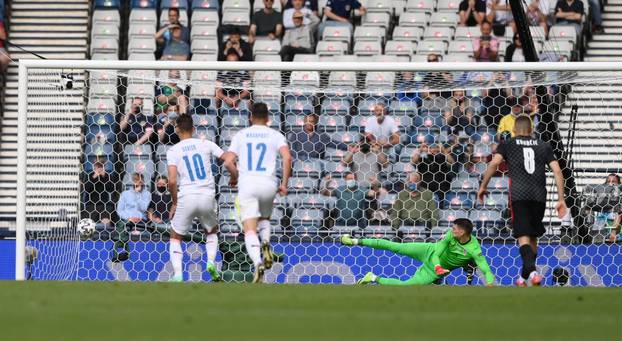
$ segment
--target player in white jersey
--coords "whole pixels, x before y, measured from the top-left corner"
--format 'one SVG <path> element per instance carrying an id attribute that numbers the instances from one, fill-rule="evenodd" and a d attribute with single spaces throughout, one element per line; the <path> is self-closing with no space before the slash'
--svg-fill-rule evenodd
<path id="1" fill-rule="evenodd" d="M 176 131 L 181 141 L 169 149 L 167 155 L 169 186 L 172 198 L 170 242 L 169 246 L 170 256 L 174 271 L 171 281 L 179 282 L 183 281 L 182 270 L 182 264 L 183 254 L 181 246 L 181 240 L 188 232 L 195 217 L 199 218 L 205 229 L 206 235 L 207 269 L 211 276 L 213 281 L 220 281 L 220 276 L 214 264 L 218 245 L 218 226 L 217 207 L 215 199 L 215 182 L 211 170 L 211 161 L 212 155 L 221 159 L 225 157 L 222 149 L 211 141 L 203 141 L 192 137 L 194 132 L 193 119 L 188 115 L 180 115 L 176 122 Z"/>
<path id="2" fill-rule="evenodd" d="M 233 138 L 229 149 L 225 157 L 225 164 L 229 170 L 238 158 L 237 170 L 231 172 L 231 182 L 239 186 L 238 200 L 240 217 L 245 235 L 245 243 L 247 251 L 254 264 L 255 271 L 253 283 L 261 282 L 264 271 L 272 266 L 273 256 L 270 246 L 270 218 L 272 213 L 274 197 L 278 193 L 282 196 L 287 196 L 287 184 L 290 178 L 292 162 L 291 154 L 285 138 L 281 133 L 268 127 L 269 113 L 265 103 L 255 103 L 252 108 L 251 117 L 252 126 L 239 131 Z M 277 160 L 277 154 L 281 155 L 283 166 L 282 178 L 280 184 L 276 176 Z M 260 248 L 259 237 L 262 242 Z"/>

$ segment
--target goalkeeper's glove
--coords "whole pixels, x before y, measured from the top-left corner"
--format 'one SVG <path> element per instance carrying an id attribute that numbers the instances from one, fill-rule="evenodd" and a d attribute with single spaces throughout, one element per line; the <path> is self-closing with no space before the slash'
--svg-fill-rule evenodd
<path id="1" fill-rule="evenodd" d="M 450 271 L 446 269 L 445 269 L 440 265 L 436 265 L 434 268 L 435 274 L 439 276 L 443 276 L 449 273 Z"/>

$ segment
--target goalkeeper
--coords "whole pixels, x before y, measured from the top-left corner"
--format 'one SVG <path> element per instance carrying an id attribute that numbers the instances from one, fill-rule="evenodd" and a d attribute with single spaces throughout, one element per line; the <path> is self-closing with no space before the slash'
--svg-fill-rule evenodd
<path id="1" fill-rule="evenodd" d="M 491 286 L 495 280 L 487 261 L 483 255 L 478 241 L 471 235 L 473 228 L 472 222 L 468 219 L 459 218 L 454 221 L 452 230 L 447 232 L 443 239 L 435 243 L 397 243 L 381 239 L 355 239 L 348 235 L 342 236 L 340 240 L 343 245 L 350 246 L 356 245 L 370 247 L 376 249 L 387 250 L 419 260 L 423 263 L 410 279 L 403 281 L 396 279 L 380 277 L 370 272 L 356 283 L 360 284 L 377 283 L 383 285 L 429 285 L 446 275 L 453 269 L 465 267 L 473 260 L 485 276 L 487 286 Z"/>

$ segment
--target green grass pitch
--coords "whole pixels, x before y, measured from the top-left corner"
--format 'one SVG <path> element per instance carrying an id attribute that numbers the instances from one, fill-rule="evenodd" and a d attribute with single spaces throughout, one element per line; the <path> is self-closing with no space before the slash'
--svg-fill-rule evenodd
<path id="1" fill-rule="evenodd" d="M 92 282 L 10 282 L 0 282 L 0 340 L 214 340 L 456 340 L 613 340 L 619 338 L 619 328 L 622 315 L 622 289 L 602 288 L 494 288 L 472 287 L 373 287 L 310 285 L 261 285 Z"/>

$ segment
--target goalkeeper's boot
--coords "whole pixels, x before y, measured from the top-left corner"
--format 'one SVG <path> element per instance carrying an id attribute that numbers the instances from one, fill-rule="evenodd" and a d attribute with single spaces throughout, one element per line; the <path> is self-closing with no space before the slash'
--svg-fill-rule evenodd
<path id="1" fill-rule="evenodd" d="M 533 271 L 530 275 L 528 280 L 528 284 L 531 286 L 541 286 L 541 285 L 543 281 L 543 277 L 540 275 L 535 271 Z"/>
<path id="2" fill-rule="evenodd" d="M 365 276 L 358 280 L 357 283 L 359 285 L 366 285 L 371 283 L 375 283 L 377 279 L 377 276 L 372 272 L 368 272 Z"/>
<path id="3" fill-rule="evenodd" d="M 269 269 L 272 267 L 274 259 L 274 255 L 271 249 L 271 247 L 270 242 L 266 240 L 261 243 L 262 259 L 265 269 Z"/>
<path id="4" fill-rule="evenodd" d="M 348 235 L 342 235 L 340 238 L 340 243 L 343 245 L 347 246 L 351 246 L 358 245 L 358 239 L 352 238 L 352 236 Z"/>
<path id="5" fill-rule="evenodd" d="M 212 281 L 213 282 L 219 282 L 221 281 L 221 277 L 216 267 L 212 262 L 208 262 L 207 265 L 206 269 L 209 274 L 210 274 Z"/>
<path id="6" fill-rule="evenodd" d="M 183 282 L 183 275 L 174 276 L 176 275 L 172 276 L 168 281 L 169 282 L 179 283 Z"/>
<path id="7" fill-rule="evenodd" d="M 265 270 L 265 268 L 263 264 L 259 264 L 256 268 L 254 273 L 253 282 L 251 283 L 262 283 Z"/>
<path id="8" fill-rule="evenodd" d="M 527 287 L 527 283 L 520 275 L 519 277 L 515 283 L 516 286 L 519 287 Z"/>

